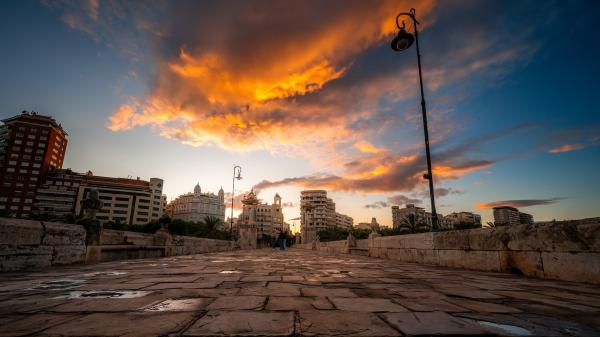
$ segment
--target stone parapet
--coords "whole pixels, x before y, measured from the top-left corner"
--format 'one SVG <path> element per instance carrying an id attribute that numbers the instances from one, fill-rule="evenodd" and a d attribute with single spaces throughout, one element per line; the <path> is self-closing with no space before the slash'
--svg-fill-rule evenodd
<path id="1" fill-rule="evenodd" d="M 186 255 L 226 251 L 236 249 L 233 241 L 220 240 L 183 236 L 171 235 L 167 233 L 150 234 L 106 229 L 102 232 L 101 245 L 86 244 L 86 230 L 83 225 L 78 225 L 5 218 L 0 218 L 0 271 L 6 271 L 40 269 L 55 265 L 79 263 L 91 263 L 126 259 L 145 258 L 179 255 Z"/>
<path id="2" fill-rule="evenodd" d="M 507 227 L 489 228 L 381 237 L 376 237 L 365 240 L 357 240 L 357 248 L 368 248 L 369 256 L 406 262 L 475 270 L 516 273 L 534 277 L 600 284 L 600 223 L 557 222 L 535 225 L 520 225 Z M 319 243 L 319 251 L 330 253 L 346 253 L 342 248 L 345 241 Z M 297 248 L 309 249 L 305 243 L 297 246 Z"/>
<path id="3" fill-rule="evenodd" d="M 86 251 L 85 245 L 86 231 L 82 226 L 27 220 L 0 218 L 0 271 L 44 268 L 54 265 L 77 263 L 85 261 Z"/>

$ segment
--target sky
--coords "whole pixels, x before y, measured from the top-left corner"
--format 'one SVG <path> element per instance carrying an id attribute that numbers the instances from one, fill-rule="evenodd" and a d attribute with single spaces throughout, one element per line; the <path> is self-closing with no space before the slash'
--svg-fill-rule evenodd
<path id="1" fill-rule="evenodd" d="M 426 166 L 415 46 L 401 54 L 391 51 L 390 42 L 396 32 L 395 14 L 415 8 L 417 14 L 438 212 L 471 211 L 481 214 L 484 222 L 492 221 L 493 206 L 510 205 L 532 214 L 537 221 L 600 216 L 600 112 L 597 101 L 600 85 L 600 48 L 598 44 L 600 3 L 593 1 L 360 1 L 34 1 L 0 1 L 0 117 L 5 118 L 30 109 L 56 118 L 70 134 L 64 166 L 77 171 L 117 177 L 163 178 L 169 200 L 193 189 L 198 182 L 204 191 L 216 193 L 221 186 L 231 198 L 233 164 L 241 165 L 243 179 L 235 182 L 235 214 L 239 206 L 239 196 L 253 188 L 260 198 L 270 203 L 277 192 L 283 197 L 285 220 L 297 224 L 301 189 L 327 189 L 339 212 L 352 216 L 355 223 L 369 222 L 373 216 L 382 225 L 391 225 L 391 206 L 414 203 L 429 210 L 427 181 L 422 178 Z M 414 32 L 414 24 L 404 18 L 407 31 Z"/>

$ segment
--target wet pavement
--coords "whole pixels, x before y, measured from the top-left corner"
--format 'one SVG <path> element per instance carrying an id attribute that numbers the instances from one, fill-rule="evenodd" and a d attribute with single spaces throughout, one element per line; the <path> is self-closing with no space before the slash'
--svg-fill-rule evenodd
<path id="1" fill-rule="evenodd" d="M 266 250 L 240 251 L 156 259 L 119 261 L 98 264 L 61 267 L 38 272 L 0 273 L 0 336 L 376 336 L 431 335 L 576 336 L 600 336 L 600 287 L 585 284 L 535 279 L 515 275 L 459 270 L 345 255 L 336 256 L 305 250 L 291 250 L 285 252 Z"/>

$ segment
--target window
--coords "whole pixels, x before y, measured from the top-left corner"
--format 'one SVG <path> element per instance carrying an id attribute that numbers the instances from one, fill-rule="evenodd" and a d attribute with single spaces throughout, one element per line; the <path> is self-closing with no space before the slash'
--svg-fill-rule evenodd
<path id="1" fill-rule="evenodd" d="M 35 135 L 31 134 L 29 134 L 27 138 L 30 139 L 35 139 Z"/>
<path id="2" fill-rule="evenodd" d="M 16 197 L 11 199 L 13 203 L 14 202 L 18 202 L 17 203 L 21 201 L 21 198 Z"/>
<path id="3" fill-rule="evenodd" d="M 42 136 L 38 139 L 41 141 L 46 141 L 48 139 L 47 136 Z"/>
<path id="4" fill-rule="evenodd" d="M 13 167 L 8 167 L 6 170 L 6 172 L 11 172 L 11 173 L 15 172 L 15 168 Z"/>
<path id="5" fill-rule="evenodd" d="M 33 174 L 37 174 L 35 175 L 39 174 L 39 170 L 32 170 L 31 173 Z"/>
<path id="6" fill-rule="evenodd" d="M 120 201 L 129 201 L 129 198 L 127 197 L 116 197 L 115 200 Z"/>
<path id="7" fill-rule="evenodd" d="M 28 147 L 23 150 L 27 153 L 31 153 L 32 152 L 32 148 L 30 148 Z"/>
<path id="8" fill-rule="evenodd" d="M 44 150 L 42 149 L 38 149 L 37 151 L 36 149 L 36 154 L 44 154 Z"/>
<path id="9" fill-rule="evenodd" d="M 23 155 L 22 158 L 24 160 L 29 160 L 31 159 L 31 155 Z"/>
<path id="10" fill-rule="evenodd" d="M 38 147 L 42 148 L 46 146 L 45 145 L 44 143 L 38 143 Z"/>
<path id="11" fill-rule="evenodd" d="M 20 168 L 19 173 L 26 174 L 28 172 L 27 169 L 21 169 Z"/>
<path id="12" fill-rule="evenodd" d="M 14 153 L 11 154 L 11 159 L 18 159 L 19 157 L 19 155 Z"/>
<path id="13" fill-rule="evenodd" d="M 16 161 L 11 161 L 13 160 L 9 161 L 9 165 L 16 165 Z"/>
<path id="14" fill-rule="evenodd" d="M 34 142 L 32 141 L 27 141 L 26 144 L 28 146 L 33 146 Z"/>
<path id="15" fill-rule="evenodd" d="M 21 140 L 15 140 L 14 143 L 15 144 L 19 145 L 23 143 L 22 142 Z"/>
<path id="16" fill-rule="evenodd" d="M 21 166 L 26 167 L 30 166 L 29 165 L 29 162 L 21 162 Z"/>
<path id="17" fill-rule="evenodd" d="M 19 132 L 20 133 L 16 133 L 16 137 L 22 138 L 23 136 L 24 138 L 24 134 Z"/>
<path id="18" fill-rule="evenodd" d="M 39 179 L 36 177 L 32 177 L 34 176 L 30 177 L 30 181 L 36 181 Z"/>
<path id="19" fill-rule="evenodd" d="M 31 207 L 29 206 L 25 206 L 24 205 L 23 210 L 27 211 L 31 209 Z"/>
<path id="20" fill-rule="evenodd" d="M 44 128 L 41 132 L 42 135 L 48 135 L 49 134 L 49 130 L 45 129 Z"/>

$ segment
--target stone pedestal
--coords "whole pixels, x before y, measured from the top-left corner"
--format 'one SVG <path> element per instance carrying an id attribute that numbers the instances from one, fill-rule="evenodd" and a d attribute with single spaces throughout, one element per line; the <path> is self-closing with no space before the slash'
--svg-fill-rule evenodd
<path id="1" fill-rule="evenodd" d="M 256 226 L 242 225 L 239 229 L 239 233 L 238 244 L 241 249 L 257 249 L 257 234 L 258 232 Z"/>
<path id="2" fill-rule="evenodd" d="M 350 254 L 351 250 L 351 249 L 356 247 L 356 239 L 352 234 L 350 231 L 346 240 L 345 249 L 345 253 Z"/>
<path id="3" fill-rule="evenodd" d="M 77 222 L 84 227 L 86 231 L 86 246 L 97 246 L 102 244 L 103 227 L 102 223 L 98 220 L 94 219 L 83 219 Z"/>

